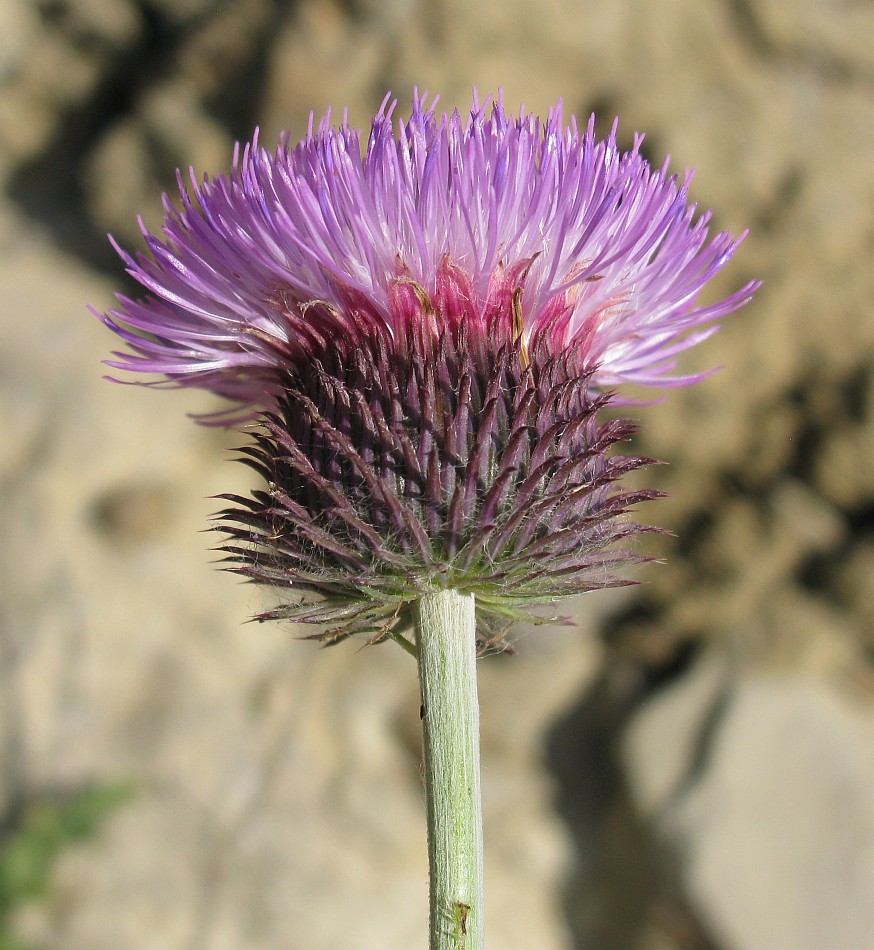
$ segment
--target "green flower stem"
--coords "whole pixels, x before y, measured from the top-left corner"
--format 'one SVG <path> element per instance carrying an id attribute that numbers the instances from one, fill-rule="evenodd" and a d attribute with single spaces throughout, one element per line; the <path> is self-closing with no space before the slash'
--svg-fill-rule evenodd
<path id="1" fill-rule="evenodd" d="M 415 606 L 416 636 L 419 676 L 421 685 L 430 880 L 430 950 L 482 950 L 483 946 L 483 849 L 479 762 L 479 717 L 476 672 L 475 604 L 473 595 L 447 590 L 422 597 Z"/>

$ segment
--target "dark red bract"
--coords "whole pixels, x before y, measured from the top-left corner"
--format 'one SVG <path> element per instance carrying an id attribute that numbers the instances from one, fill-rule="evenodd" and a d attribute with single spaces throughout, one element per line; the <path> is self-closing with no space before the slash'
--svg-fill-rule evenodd
<path id="1" fill-rule="evenodd" d="M 400 633 L 409 622 L 409 605 L 426 593 L 449 587 L 475 593 L 481 651 L 503 647 L 502 635 L 513 620 L 550 620 L 536 609 L 592 589 L 627 583 L 616 570 L 640 558 L 621 543 L 645 530 L 627 517 L 629 507 L 658 495 L 653 491 L 620 491 L 615 482 L 649 460 L 609 453 L 633 431 L 628 421 L 599 422 L 597 415 L 608 397 L 592 394 L 574 346 L 554 356 L 542 339 L 524 355 L 507 322 L 496 317 L 479 330 L 464 321 L 439 318 L 421 288 L 412 288 L 421 312 L 397 337 L 365 321 L 353 328 L 342 346 L 312 346 L 308 360 L 286 373 L 277 411 L 266 415 L 253 445 L 241 451 L 269 486 L 247 498 L 228 496 L 233 506 L 223 512 L 221 529 L 233 539 L 224 547 L 237 571 L 255 581 L 288 590 L 289 601 L 260 617 L 322 624 L 318 637 L 332 643 L 354 633 L 366 633 L 374 642 Z"/>

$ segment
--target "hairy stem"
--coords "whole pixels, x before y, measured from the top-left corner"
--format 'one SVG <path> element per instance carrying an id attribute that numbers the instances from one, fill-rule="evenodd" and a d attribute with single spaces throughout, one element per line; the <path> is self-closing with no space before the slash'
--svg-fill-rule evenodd
<path id="1" fill-rule="evenodd" d="M 447 590 L 421 597 L 415 609 L 419 678 L 421 683 L 430 880 L 430 950 L 482 950 L 483 944 L 483 887 L 482 822 L 479 769 L 479 716 L 476 673 L 475 605 L 473 595 Z"/>

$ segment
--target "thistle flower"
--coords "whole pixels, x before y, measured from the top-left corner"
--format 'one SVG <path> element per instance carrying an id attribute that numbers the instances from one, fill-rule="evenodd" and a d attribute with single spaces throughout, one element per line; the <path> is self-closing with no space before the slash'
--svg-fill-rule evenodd
<path id="1" fill-rule="evenodd" d="M 683 385 L 702 377 L 672 375 L 677 354 L 714 333 L 718 320 L 750 299 L 754 282 L 709 307 L 695 303 L 702 287 L 731 257 L 739 243 L 723 232 L 708 240 L 707 218 L 686 203 L 690 174 L 681 182 L 643 160 L 638 136 L 629 152 L 618 150 L 615 125 L 607 140 L 596 140 L 593 118 L 582 133 L 555 108 L 544 123 L 524 113 L 510 121 L 499 100 L 489 109 L 475 101 L 469 119 L 438 114 L 417 95 L 410 119 L 394 128 L 388 98 L 376 115 L 365 151 L 347 122 L 332 129 L 329 116 L 294 149 L 285 139 L 271 156 L 254 142 L 235 156 L 232 175 L 179 184 L 180 208 L 165 197 L 163 240 L 143 230 L 150 255 L 121 253 L 130 274 L 151 293 L 103 317 L 129 346 L 110 366 L 159 375 L 158 383 L 206 388 L 236 401 L 236 407 L 212 419 L 226 424 L 260 411 L 261 427 L 243 454 L 269 486 L 247 499 L 235 497 L 221 516 L 233 568 L 256 581 L 289 588 L 304 598 L 260 615 L 325 625 L 329 643 L 361 631 L 374 641 L 399 636 L 418 597 L 447 588 L 476 594 L 480 649 L 499 644 L 503 627 L 544 603 L 623 581 L 614 569 L 636 557 L 620 543 L 642 529 L 625 518 L 630 507 L 658 493 L 618 490 L 616 480 L 648 461 L 609 453 L 633 428 L 629 422 L 597 420 L 615 384 Z"/>
<path id="2" fill-rule="evenodd" d="M 483 945 L 482 848 L 475 653 L 504 648 L 503 634 L 512 621 L 585 590 L 625 583 L 618 568 L 640 558 L 626 543 L 643 529 L 628 517 L 630 509 L 658 492 L 621 489 L 620 480 L 649 461 L 615 452 L 634 426 L 598 418 L 618 384 L 683 385 L 701 378 L 673 375 L 676 355 L 715 332 L 718 320 L 750 299 L 754 282 L 709 307 L 697 304 L 699 291 L 733 254 L 738 242 L 723 232 L 708 240 L 707 219 L 687 203 L 688 173 L 682 183 L 643 160 L 638 137 L 630 151 L 620 152 L 614 131 L 598 142 L 592 119 L 583 134 L 555 108 L 544 124 L 523 113 L 511 122 L 499 101 L 490 110 L 474 102 L 469 120 L 437 114 L 416 96 L 410 120 L 392 128 L 393 105 L 382 103 L 363 154 L 356 131 L 324 121 L 293 149 L 285 140 L 271 156 L 254 142 L 236 155 L 231 176 L 179 184 L 180 208 L 166 199 L 163 239 L 143 231 L 150 255 L 123 255 L 131 275 L 150 292 L 140 301 L 125 299 L 102 319 L 129 344 L 110 366 L 159 376 L 157 383 L 206 388 L 234 400 L 235 407 L 210 420 L 224 424 L 256 416 L 253 441 L 240 451 L 267 483 L 249 497 L 229 496 L 219 517 L 231 570 L 291 593 L 293 600 L 260 616 L 319 624 L 326 643 L 364 632 L 372 643 L 392 637 L 416 655 L 421 687 L 430 879 L 431 950 L 480 950 Z"/>
<path id="3" fill-rule="evenodd" d="M 283 373 L 307 364 L 322 341 L 355 333 L 353 311 L 401 338 L 411 316 L 409 286 L 420 288 L 431 302 L 441 297 L 460 319 L 483 329 L 496 312 L 510 322 L 524 350 L 540 345 L 556 356 L 572 345 L 593 386 L 688 384 L 702 377 L 672 375 L 677 354 L 715 333 L 717 321 L 749 300 L 756 282 L 707 307 L 695 303 L 700 290 L 732 256 L 740 241 L 723 232 L 708 240 L 709 212 L 698 216 L 687 196 L 691 173 L 681 181 L 649 166 L 640 153 L 641 135 L 625 153 L 616 144 L 616 125 L 606 140 L 596 140 L 593 117 L 583 132 L 556 107 L 544 122 L 523 112 L 512 121 L 499 100 L 489 109 L 474 99 L 470 117 L 440 115 L 417 94 L 409 121 L 392 128 L 393 105 L 387 97 L 375 118 L 363 155 L 358 132 L 346 123 L 332 129 L 329 115 L 294 148 L 284 138 L 273 155 L 254 142 L 235 152 L 232 175 L 179 182 L 179 208 L 165 196 L 166 221 L 161 238 L 142 229 L 150 255 L 120 252 L 129 272 L 150 294 L 140 301 L 125 298 L 102 318 L 130 347 L 108 364 L 118 369 L 159 375 L 158 383 L 204 387 L 249 407 L 274 407 Z M 231 411 L 217 421 L 235 421 L 240 415 Z"/>

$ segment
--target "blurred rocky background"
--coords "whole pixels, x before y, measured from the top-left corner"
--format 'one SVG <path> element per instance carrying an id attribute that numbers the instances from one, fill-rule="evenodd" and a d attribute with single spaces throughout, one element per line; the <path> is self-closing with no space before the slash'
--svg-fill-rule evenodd
<path id="1" fill-rule="evenodd" d="M 623 141 L 644 130 L 651 160 L 698 168 L 693 197 L 715 211 L 716 228 L 752 232 L 712 295 L 761 276 L 764 290 L 684 367 L 725 366 L 704 384 L 642 409 L 641 449 L 669 463 L 649 476 L 671 495 L 645 514 L 677 535 L 657 538 L 642 587 L 583 600 L 579 628 L 519 634 L 519 655 L 481 663 L 489 945 L 504 950 L 859 950 L 874 940 L 874 273 L 874 5 L 856 0 L 505 0 L 500 5 L 450 0 L 0 0 L 0 222 L 2 485 L 0 677 L 0 946 L 6 950 L 396 950 L 425 947 L 425 852 L 415 672 L 409 658 L 393 648 L 320 650 L 281 627 L 244 625 L 264 596 L 210 565 L 209 495 L 248 488 L 250 477 L 227 453 L 243 437 L 192 425 L 192 393 L 154 393 L 104 382 L 100 362 L 117 342 L 85 309 L 109 307 L 114 289 L 130 289 L 104 234 L 138 245 L 137 213 L 154 229 L 177 166 L 225 170 L 236 138 L 304 134 L 309 110 L 344 109 L 361 126 L 389 88 L 406 102 L 415 84 L 463 108 L 473 85 L 539 111 L 563 97 L 567 109 L 608 124 L 619 114 Z"/>

